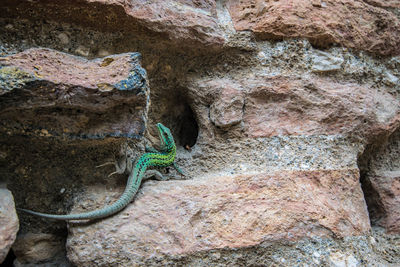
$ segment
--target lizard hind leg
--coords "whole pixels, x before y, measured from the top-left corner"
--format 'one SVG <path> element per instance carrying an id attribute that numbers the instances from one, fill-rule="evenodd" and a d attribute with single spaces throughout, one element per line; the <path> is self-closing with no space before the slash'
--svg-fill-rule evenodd
<path id="1" fill-rule="evenodd" d="M 120 174 L 124 173 L 126 168 L 126 164 L 121 164 L 124 166 L 120 166 L 119 162 L 116 160 L 112 162 L 107 162 L 103 164 L 96 166 L 96 168 L 97 168 L 109 165 L 114 165 L 116 169 L 117 170 L 113 172 L 108 175 L 108 177 L 110 177 L 115 174 Z"/>
<path id="2" fill-rule="evenodd" d="M 143 181 L 148 179 L 152 177 L 160 181 L 164 181 L 168 180 L 169 177 L 165 176 L 160 172 L 156 170 L 147 170 L 142 179 Z"/>
<path id="3" fill-rule="evenodd" d="M 147 152 L 156 153 L 160 153 L 158 150 L 152 147 L 146 145 L 145 147 L 145 151 Z"/>
<path id="4" fill-rule="evenodd" d="M 116 170 L 108 175 L 108 177 L 110 177 L 115 174 L 122 174 L 125 172 L 131 172 L 132 168 L 133 168 L 132 163 L 136 160 L 134 156 L 133 150 L 126 144 L 121 149 L 120 154 L 123 156 L 118 160 L 117 160 L 114 155 L 114 160 L 110 162 L 107 162 L 103 164 L 96 166 L 98 169 L 98 167 L 102 167 L 108 165 L 114 165 Z"/>

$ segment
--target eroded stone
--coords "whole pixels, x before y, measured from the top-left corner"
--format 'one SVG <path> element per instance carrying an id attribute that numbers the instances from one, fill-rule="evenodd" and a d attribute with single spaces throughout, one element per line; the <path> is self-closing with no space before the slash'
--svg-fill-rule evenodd
<path id="1" fill-rule="evenodd" d="M 103 136 L 122 136 L 139 137 L 143 134 L 145 127 L 145 118 L 149 102 L 149 89 L 146 72 L 140 65 L 140 53 L 129 53 L 111 56 L 104 58 L 89 60 L 48 49 L 29 49 L 29 50 L 2 58 L 0 72 L 1 82 L 0 111 L 1 109 L 2 130 L 11 134 L 31 132 L 36 135 L 53 135 L 82 136 L 96 138 Z"/>
<path id="2" fill-rule="evenodd" d="M 295 240 L 303 237 L 324 236 L 348 236 L 366 234 L 370 229 L 367 211 L 358 179 L 358 170 L 352 169 L 326 171 L 283 171 L 272 173 L 219 177 L 211 177 L 198 180 L 156 182 L 147 182 L 133 203 L 120 213 L 112 217 L 90 225 L 72 225 L 67 245 L 69 259 L 78 266 L 85 266 L 91 262 L 108 265 L 117 263 L 130 264 L 139 264 L 152 257 L 164 255 L 183 255 L 201 251 L 219 248 L 237 248 L 257 245 L 264 241 Z M 107 248 L 99 251 L 98 247 Z"/>
<path id="3" fill-rule="evenodd" d="M 400 8 L 400 4 L 398 0 L 363 0 L 368 4 L 380 7 L 391 8 Z"/>
<path id="4" fill-rule="evenodd" d="M 400 156 L 400 131 L 397 130 L 382 144 L 376 150 L 368 150 L 363 157 L 367 157 L 368 165 L 360 164 L 363 172 L 365 176 L 363 184 L 371 220 L 376 224 L 384 227 L 387 232 L 394 234 L 400 234 Z"/>
<path id="5" fill-rule="evenodd" d="M 166 1 L 161 0 L 141 1 L 100 0 L 92 1 L 80 0 L 71 5 L 61 1 L 56 4 L 49 2 L 42 2 L 32 3 L 28 1 L 19 2 L 11 1 L 6 1 L 1 5 L 2 13 L 11 18 L 17 17 L 31 19 L 43 19 L 70 23 L 93 28 L 103 31 L 123 31 L 129 34 L 135 33 L 143 39 L 143 34 L 147 35 L 152 38 L 158 33 L 165 39 L 170 39 L 181 43 L 220 46 L 225 42 L 224 34 L 219 26 L 216 14 L 216 5 L 214 0 L 188 1 L 184 0 Z M 85 53 L 84 48 L 78 51 Z M 29 12 L 33 10 L 39 10 L 39 12 Z"/>
<path id="6" fill-rule="evenodd" d="M 369 177 L 372 186 L 378 195 L 379 199 L 379 202 L 384 213 L 382 220 L 379 224 L 385 227 L 389 233 L 400 233 L 400 171 L 387 171 L 382 173 L 375 175 Z"/>
<path id="7" fill-rule="evenodd" d="M 393 127 L 397 127 L 400 117 L 398 102 L 391 94 L 353 83 L 337 83 L 328 79 L 315 77 L 305 78 L 287 78 L 279 77 L 248 79 L 243 86 L 250 88 L 246 102 L 244 121 L 246 129 L 249 135 L 254 137 L 280 135 L 317 134 L 355 134 L 361 136 L 367 140 L 390 127 L 394 123 Z"/>
<path id="8" fill-rule="evenodd" d="M 343 58 L 335 56 L 331 54 L 325 52 L 319 51 L 315 51 L 312 57 L 313 60 L 312 65 L 312 71 L 316 72 L 335 71 L 339 70 L 340 69 L 343 62 L 344 62 Z"/>
<path id="9" fill-rule="evenodd" d="M 210 110 L 210 118 L 213 123 L 218 127 L 225 128 L 237 124 L 241 122 L 243 117 L 244 97 L 243 92 L 239 86 L 230 87 L 229 84 L 225 84 L 221 80 L 219 84 L 220 85 L 219 96 L 215 102 L 211 105 Z"/>
<path id="10" fill-rule="evenodd" d="M 2 263 L 6 257 L 11 247 L 15 240 L 17 233 L 19 229 L 19 221 L 16 213 L 14 201 L 13 197 L 10 191 L 4 188 L 0 188 L 0 263 Z"/>
<path id="11" fill-rule="evenodd" d="M 236 30 L 251 30 L 262 38 L 273 38 L 277 39 L 302 37 L 309 39 L 312 44 L 325 47 L 334 43 L 383 55 L 398 55 L 400 50 L 400 20 L 395 14 L 381 7 L 399 7 L 394 1 L 387 3 L 380 1 L 344 0 L 346 1 L 325 0 L 320 3 L 313 1 L 263 1 L 249 0 L 242 1 L 230 0 L 228 5 Z"/>
<path id="12" fill-rule="evenodd" d="M 396 97 L 385 91 L 351 82 L 337 82 L 328 78 L 311 75 L 304 75 L 303 77 L 278 75 L 264 75 L 258 72 L 258 75 L 249 75 L 241 79 L 218 78 L 210 80 L 196 80 L 190 89 L 197 111 L 205 122 L 209 120 L 208 115 L 209 111 L 211 121 L 215 123 L 215 115 L 211 116 L 215 111 L 215 107 L 221 107 L 219 118 L 224 118 L 226 112 L 228 117 L 232 114 L 243 114 L 241 127 L 249 137 L 267 137 L 283 135 L 333 135 L 337 134 L 350 135 L 357 135 L 367 141 L 383 133 L 387 134 L 397 128 L 400 123 L 400 108 Z M 223 109 L 221 103 L 235 103 L 238 93 L 223 94 L 219 92 L 225 90 L 240 92 L 244 99 L 244 106 L 238 105 L 232 105 L 228 108 Z M 205 128 L 210 128 L 209 124 L 203 123 Z M 237 135 L 242 135 L 242 132 L 237 132 Z M 234 113 L 231 109 L 236 109 Z M 210 105 L 210 109 L 206 108 Z"/>
<path id="13" fill-rule="evenodd" d="M 63 247 L 62 249 L 63 242 L 62 238 L 51 234 L 39 233 L 28 233 L 23 235 L 19 235 L 13 247 L 13 251 L 17 258 L 17 263 L 24 267 L 23 264 L 28 263 L 32 264 L 42 262 L 51 261 L 63 254 Z"/>

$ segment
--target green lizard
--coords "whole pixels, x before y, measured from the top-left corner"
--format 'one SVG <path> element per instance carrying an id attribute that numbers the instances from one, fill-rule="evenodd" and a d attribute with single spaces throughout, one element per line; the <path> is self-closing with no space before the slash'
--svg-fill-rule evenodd
<path id="1" fill-rule="evenodd" d="M 117 201 L 110 205 L 93 211 L 75 214 L 59 215 L 42 213 L 24 209 L 18 209 L 30 214 L 52 219 L 61 220 L 89 220 L 107 217 L 120 211 L 130 203 L 134 197 L 143 179 L 153 176 L 160 180 L 167 180 L 162 175 L 162 174 L 154 170 L 147 171 L 151 175 L 146 175 L 147 167 L 167 167 L 173 165 L 179 173 L 183 175 L 182 171 L 178 167 L 174 162 L 176 154 L 176 146 L 172 135 L 169 129 L 160 123 L 157 123 L 161 145 L 161 152 L 153 148 L 146 148 L 146 150 L 151 152 L 143 154 L 138 160 L 133 170 L 129 176 L 126 187 L 123 193 Z"/>

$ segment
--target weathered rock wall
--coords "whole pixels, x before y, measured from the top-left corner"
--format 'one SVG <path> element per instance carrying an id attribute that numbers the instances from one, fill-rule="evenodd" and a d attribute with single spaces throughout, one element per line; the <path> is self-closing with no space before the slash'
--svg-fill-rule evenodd
<path id="1" fill-rule="evenodd" d="M 397 1 L 221 1 L 109 1 L 99 0 L 41 1 L 4 1 L 0 9 L 0 98 L 1 120 L 0 174 L 14 195 L 16 206 L 55 213 L 64 213 L 91 210 L 113 202 L 123 190 L 127 175 L 106 176 L 114 169 L 95 167 L 124 154 L 127 142 L 137 155 L 142 152 L 144 143 L 158 144 L 155 122 L 161 122 L 171 128 L 178 145 L 177 163 L 187 175 L 169 180 L 145 182 L 135 199 L 126 209 L 112 217 L 89 224 L 54 222 L 20 214 L 20 231 L 13 248 L 17 265 L 49 263 L 68 266 L 203 265 L 363 266 L 400 264 L 399 184 L 400 72 L 400 6 Z M 10 238 L 2 253 L 14 242 Z"/>

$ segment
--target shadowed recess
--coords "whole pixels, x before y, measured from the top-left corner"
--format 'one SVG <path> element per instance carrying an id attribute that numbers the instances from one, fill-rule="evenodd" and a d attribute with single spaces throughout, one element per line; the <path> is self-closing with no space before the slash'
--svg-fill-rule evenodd
<path id="1" fill-rule="evenodd" d="M 189 105 L 185 104 L 184 108 L 184 112 L 180 115 L 182 116 L 178 119 L 179 124 L 177 134 L 178 132 L 178 144 L 185 147 L 187 146 L 192 147 L 195 145 L 197 140 L 199 129 L 198 125 L 193 112 Z"/>
<path id="2" fill-rule="evenodd" d="M 16 258 L 16 257 L 12 249 L 11 248 L 5 259 L 0 265 L 2 267 L 11 267 L 15 265 L 13 263 Z"/>
<path id="3" fill-rule="evenodd" d="M 379 194 L 378 193 L 374 188 L 372 185 L 370 180 L 369 180 L 367 172 L 361 170 L 360 175 L 360 180 L 362 189 L 367 206 L 370 222 L 372 226 L 376 226 L 382 224 L 380 223 L 383 218 L 384 218 L 385 214 L 386 213 L 380 200 Z"/>

